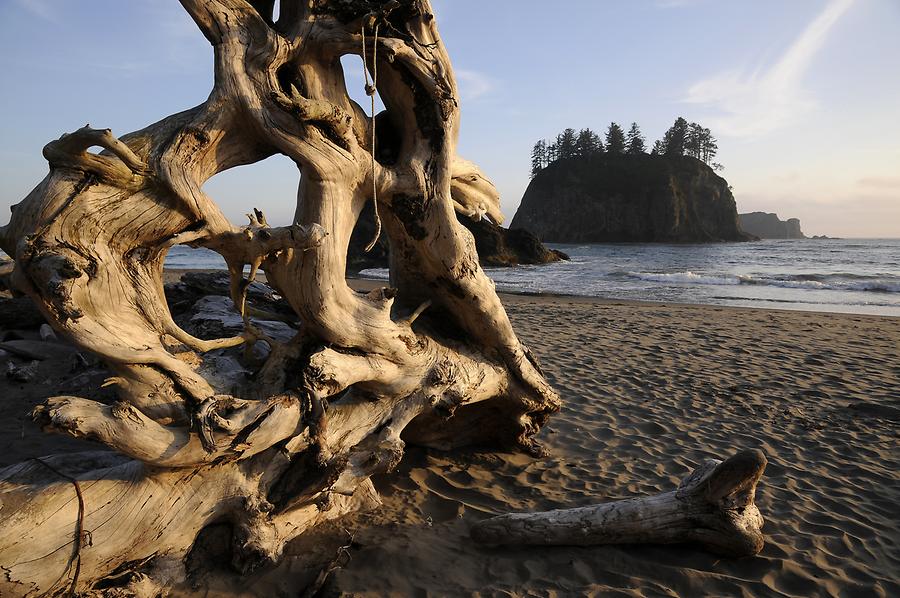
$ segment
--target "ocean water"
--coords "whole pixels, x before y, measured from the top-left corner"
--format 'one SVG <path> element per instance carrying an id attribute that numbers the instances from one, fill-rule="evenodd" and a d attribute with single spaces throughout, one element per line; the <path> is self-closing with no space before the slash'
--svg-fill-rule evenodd
<path id="1" fill-rule="evenodd" d="M 900 316 L 900 239 L 806 239 L 694 245 L 631 244 L 550 245 L 569 254 L 571 261 L 546 265 L 485 269 L 501 291 L 562 294 L 645 301 L 708 304 Z M 191 269 L 225 269 L 224 259 L 210 250 L 175 246 L 166 260 L 166 268 Z M 384 268 L 362 271 L 363 276 L 387 280 L 388 274 Z"/>
<path id="2" fill-rule="evenodd" d="M 564 294 L 646 301 L 708 304 L 900 316 L 900 239 L 806 239 L 693 245 L 640 244 L 549 245 L 570 254 L 571 261 L 539 266 L 486 269 L 499 290 L 523 292 Z M 364 270 L 363 275 L 387 279 L 387 270 Z"/>

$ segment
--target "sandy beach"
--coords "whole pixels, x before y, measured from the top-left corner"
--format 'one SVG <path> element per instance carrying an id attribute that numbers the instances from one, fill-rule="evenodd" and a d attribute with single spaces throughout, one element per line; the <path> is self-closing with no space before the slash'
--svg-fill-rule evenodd
<path id="1" fill-rule="evenodd" d="M 897 428 L 900 417 L 900 318 L 606 301 L 578 297 L 502 295 L 517 333 L 539 357 L 549 380 L 561 394 L 565 404 L 539 436 L 551 455 L 544 459 L 476 450 L 448 454 L 410 447 L 396 472 L 375 479 L 385 503 L 381 510 L 347 518 L 318 533 L 323 545 L 348 545 L 342 568 L 335 570 L 321 595 L 374 596 L 572 596 L 900 596 L 900 531 L 896 511 L 900 500 L 900 451 Z M 671 490 L 705 457 L 724 458 L 741 448 L 761 448 L 770 460 L 756 497 L 765 520 L 766 546 L 757 557 L 733 560 L 716 557 L 688 547 L 630 546 L 581 548 L 483 548 L 468 538 L 470 524 L 494 513 L 576 506 Z M 78 394 L 111 399 L 112 393 L 91 391 L 106 375 L 100 368 L 80 366 L 72 356 L 40 362 L 38 379 L 28 383 L 0 378 L 0 466 L 54 452 L 96 449 L 97 445 L 42 433 L 28 420 L 27 411 L 52 394 Z M 308 551 L 312 540 L 301 538 L 287 547 L 288 558 L 277 568 L 242 578 L 224 571 L 183 595 L 252 596 L 297 595 L 291 555 Z"/>

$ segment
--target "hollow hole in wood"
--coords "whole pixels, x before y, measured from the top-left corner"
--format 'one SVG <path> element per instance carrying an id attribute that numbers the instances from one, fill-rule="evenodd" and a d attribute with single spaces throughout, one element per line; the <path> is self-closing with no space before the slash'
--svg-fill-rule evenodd
<path id="1" fill-rule="evenodd" d="M 307 92 L 304 84 L 294 64 L 290 63 L 285 63 L 276 70 L 276 79 L 283 94 L 291 96 L 291 86 L 293 85 L 301 95 L 306 96 Z"/>
<path id="2" fill-rule="evenodd" d="M 217 174 L 206 182 L 203 189 L 217 204 L 226 217 L 240 229 L 249 224 L 247 214 L 259 208 L 271 228 L 293 224 L 297 201 L 297 189 L 300 176 L 297 166 L 291 159 L 279 154 L 254 164 L 237 167 Z M 222 303 L 222 297 L 229 297 L 227 266 L 223 257 L 211 249 L 180 244 L 171 248 L 165 257 L 165 268 L 170 282 L 180 276 L 185 284 L 168 289 L 166 299 L 171 313 L 176 323 L 192 335 L 206 340 L 232 336 L 240 332 L 238 312 L 230 314 L 228 329 L 212 324 L 207 326 L 191 319 L 197 312 L 196 303 L 207 295 Z M 296 316 L 277 294 L 255 283 L 247 296 L 253 305 L 265 295 L 277 301 L 278 305 L 259 305 L 267 310 L 277 309 L 277 314 L 294 321 Z M 256 282 L 265 283 L 265 274 L 261 272 L 256 275 Z M 244 271 L 245 278 L 249 274 L 250 266 L 245 264 Z M 194 271 L 188 276 L 183 275 L 186 270 Z M 259 350 L 266 349 L 262 343 Z"/>
<path id="3" fill-rule="evenodd" d="M 285 226 L 293 223 L 297 201 L 297 192 L 300 174 L 296 164 L 289 158 L 281 154 L 277 154 L 254 164 L 240 166 L 218 173 L 204 183 L 203 189 L 217 204 L 227 218 L 233 223 L 242 227 L 248 224 L 247 214 L 256 209 L 262 210 L 270 226 Z"/>
<path id="4" fill-rule="evenodd" d="M 345 84 L 348 96 L 359 105 L 368 116 L 371 111 L 371 100 L 366 91 L 366 77 L 361 57 L 356 55 L 343 55 L 341 59 L 341 66 L 343 71 Z M 375 107 L 375 115 L 379 114 L 387 108 L 377 90 L 378 86 L 376 80 Z M 371 52 L 371 38 L 367 36 L 367 47 Z M 373 77 L 369 72 L 369 82 L 372 83 Z"/>
<path id="5" fill-rule="evenodd" d="M 370 200 L 365 205 L 355 226 L 351 237 L 347 259 L 347 274 L 355 274 L 361 271 L 370 276 L 387 279 L 387 265 L 389 253 L 389 243 L 387 235 L 382 233 L 373 248 L 367 254 L 364 249 L 374 237 L 376 229 L 373 204 Z M 384 285 L 389 286 L 386 279 Z"/>
<path id="6" fill-rule="evenodd" d="M 231 550 L 233 535 L 233 525 L 227 522 L 219 521 L 206 526 L 198 535 L 192 548 L 185 560 L 187 571 L 192 577 L 196 578 L 204 574 L 217 571 L 230 571 L 228 564 L 231 558 Z"/>

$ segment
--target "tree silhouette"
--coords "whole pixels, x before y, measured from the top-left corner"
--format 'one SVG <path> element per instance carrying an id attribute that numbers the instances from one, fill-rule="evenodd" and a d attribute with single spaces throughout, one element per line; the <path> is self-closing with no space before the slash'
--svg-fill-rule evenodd
<path id="1" fill-rule="evenodd" d="M 558 146 L 555 142 L 551 144 L 547 145 L 547 163 L 548 165 L 556 162 L 559 157 L 558 150 Z"/>
<path id="2" fill-rule="evenodd" d="M 580 131 L 575 143 L 576 147 L 576 157 L 589 157 L 604 152 L 603 144 L 599 136 L 589 128 L 585 128 Z"/>
<path id="3" fill-rule="evenodd" d="M 702 161 L 707 164 L 711 163 L 717 152 L 717 145 L 716 140 L 712 135 L 710 129 L 704 127 L 697 123 L 690 123 L 687 130 L 685 145 L 685 154 Z"/>
<path id="4" fill-rule="evenodd" d="M 605 136 L 606 146 L 597 134 L 589 128 L 583 128 L 576 134 L 574 129 L 568 128 L 556 136 L 555 143 L 549 143 L 545 140 L 537 141 L 532 152 L 532 178 L 542 168 L 560 159 L 582 159 L 606 152 L 617 155 L 641 155 L 647 152 L 646 140 L 637 123 L 632 122 L 627 135 L 617 123 L 611 122 Z M 714 162 L 718 150 L 717 141 L 710 130 L 697 123 L 690 123 L 680 116 L 659 141 L 655 141 L 650 152 L 651 155 L 678 156 L 686 155 L 702 161 L 717 170 L 723 169 L 721 164 Z"/>
<path id="5" fill-rule="evenodd" d="M 633 122 L 626 137 L 626 150 L 629 155 L 639 155 L 646 152 L 645 140 L 636 122 Z"/>
<path id="6" fill-rule="evenodd" d="M 576 157 L 576 137 L 574 129 L 570 128 L 566 128 L 557 138 L 557 159 L 567 159 Z"/>
<path id="7" fill-rule="evenodd" d="M 606 134 L 606 152 L 615 155 L 620 155 L 625 153 L 626 149 L 626 142 L 625 135 L 621 127 L 617 123 L 612 122 L 609 127 Z"/>
<path id="8" fill-rule="evenodd" d="M 701 152 L 701 148 L 703 141 L 703 134 L 704 128 L 697 123 L 693 122 L 688 125 L 685 137 L 685 155 L 699 159 Z"/>
<path id="9" fill-rule="evenodd" d="M 706 163 L 712 165 L 715 171 L 723 169 L 722 165 L 713 162 L 718 150 L 717 140 L 711 133 L 709 129 L 704 129 L 704 137 L 701 149 L 701 154 L 700 159 Z"/>
<path id="10" fill-rule="evenodd" d="M 679 156 L 684 155 L 689 126 L 687 121 L 683 117 L 678 117 L 672 127 L 666 131 L 663 142 L 665 147 L 664 155 L 668 156 Z"/>
<path id="11" fill-rule="evenodd" d="M 547 146 L 545 140 L 540 140 L 534 144 L 532 152 L 531 177 L 533 178 L 544 168 L 547 163 Z"/>

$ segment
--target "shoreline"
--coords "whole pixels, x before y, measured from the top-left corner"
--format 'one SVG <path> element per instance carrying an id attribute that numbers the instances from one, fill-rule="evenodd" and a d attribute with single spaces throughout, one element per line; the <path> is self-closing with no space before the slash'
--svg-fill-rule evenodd
<path id="1" fill-rule="evenodd" d="M 842 317 L 847 316 L 897 320 L 900 316 L 885 314 L 875 314 L 807 309 L 792 309 L 763 306 L 746 306 L 706 303 L 687 303 L 666 301 L 640 300 L 557 293 L 502 290 L 497 290 L 498 295 L 502 298 L 528 298 L 571 301 L 601 305 L 642 306 L 663 308 L 670 307 L 701 308 L 771 312 L 792 314 L 796 313 L 817 314 Z M 346 279 L 352 288 L 366 292 L 386 285 L 388 280 L 352 275 L 348 275 Z M 175 282 L 186 273 L 195 272 L 211 273 L 216 272 L 227 273 L 223 269 L 167 268 L 164 271 L 164 283 Z M 256 274 L 255 281 L 266 282 L 265 272 L 261 271 Z"/>

